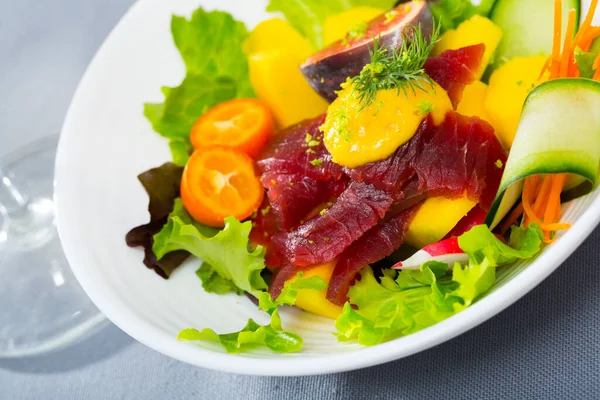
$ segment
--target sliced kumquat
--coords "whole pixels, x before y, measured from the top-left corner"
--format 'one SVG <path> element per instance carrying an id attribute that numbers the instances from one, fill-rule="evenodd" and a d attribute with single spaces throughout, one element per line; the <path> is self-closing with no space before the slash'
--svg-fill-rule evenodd
<path id="1" fill-rule="evenodd" d="M 247 154 L 251 157 L 257 156 L 270 138 L 274 135 L 275 129 L 274 119 L 270 110 L 263 101 L 256 99 L 235 99 L 220 104 L 212 108 L 198 119 L 191 130 L 190 137 L 192 144 L 195 149 L 213 146 L 221 146 L 230 148 Z"/>
<path id="2" fill-rule="evenodd" d="M 184 170 L 181 183 L 181 198 L 186 209 L 191 216 L 199 222 L 212 227 L 223 227 L 225 217 L 232 216 L 239 220 L 243 220 L 249 217 L 261 204 L 264 194 L 264 190 L 255 173 L 252 159 L 248 155 L 226 148 L 215 147 L 207 149 L 199 149 L 194 152 L 188 161 Z"/>

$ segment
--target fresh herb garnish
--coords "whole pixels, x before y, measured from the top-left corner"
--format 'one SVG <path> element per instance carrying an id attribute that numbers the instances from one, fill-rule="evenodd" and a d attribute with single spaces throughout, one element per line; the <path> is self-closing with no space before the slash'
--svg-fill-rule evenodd
<path id="1" fill-rule="evenodd" d="M 433 26 L 431 37 L 427 39 L 424 35 L 420 24 L 416 28 L 411 26 L 404 28 L 402 44 L 399 48 L 390 50 L 380 47 L 379 38 L 375 38 L 373 42 L 373 48 L 370 53 L 371 62 L 364 67 L 360 74 L 352 79 L 354 89 L 358 94 L 358 99 L 363 108 L 368 106 L 374 102 L 378 91 L 396 89 L 407 97 L 408 89 L 415 93 L 417 89 L 426 91 L 425 84 L 431 85 L 432 81 L 426 74 L 423 67 L 439 37 L 439 26 Z"/>
<path id="2" fill-rule="evenodd" d="M 359 24 L 349 31 L 348 34 L 344 37 L 343 42 L 344 45 L 347 46 L 349 45 L 348 40 L 353 40 L 365 37 L 367 30 L 368 26 L 366 22 L 362 22 L 364 23 Z"/>
<path id="3" fill-rule="evenodd" d="M 435 108 L 431 102 L 427 101 L 420 101 L 417 106 L 419 110 L 420 113 L 424 114 L 428 114 L 432 112 Z"/>

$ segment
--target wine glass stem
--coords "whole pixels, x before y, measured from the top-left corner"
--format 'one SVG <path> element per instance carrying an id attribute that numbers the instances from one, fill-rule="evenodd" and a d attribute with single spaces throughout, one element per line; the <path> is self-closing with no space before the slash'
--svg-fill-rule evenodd
<path id="1" fill-rule="evenodd" d="M 29 198 L 21 193 L 15 185 L 11 178 L 5 172 L 1 167 L 0 169 L 0 205 L 2 205 L 6 211 L 10 219 L 18 219 L 26 213 L 29 202 Z"/>

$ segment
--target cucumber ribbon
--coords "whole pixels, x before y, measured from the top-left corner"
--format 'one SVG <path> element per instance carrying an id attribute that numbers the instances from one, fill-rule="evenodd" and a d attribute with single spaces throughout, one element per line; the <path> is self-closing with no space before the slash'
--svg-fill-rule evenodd
<path id="1" fill-rule="evenodd" d="M 538 174 L 568 173 L 569 177 L 561 198 L 564 202 L 588 193 L 596 186 L 600 161 L 600 82 L 582 78 L 566 78 L 552 80 L 541 84 L 531 92 L 525 102 L 517 132 L 506 165 L 497 196 L 484 222 L 493 229 L 508 213 L 521 196 L 524 178 Z"/>

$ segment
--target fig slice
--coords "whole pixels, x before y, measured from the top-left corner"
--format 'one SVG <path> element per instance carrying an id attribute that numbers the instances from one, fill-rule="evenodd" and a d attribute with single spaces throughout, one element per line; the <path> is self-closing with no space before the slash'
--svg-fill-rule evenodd
<path id="1" fill-rule="evenodd" d="M 336 98 L 336 92 L 347 78 L 358 75 L 366 64 L 370 63 L 370 51 L 373 47 L 373 39 L 378 38 L 380 47 L 389 49 L 398 48 L 404 39 L 403 30 L 408 26 L 416 27 L 421 24 L 423 34 L 427 37 L 431 34 L 433 23 L 432 15 L 425 0 L 414 0 L 402 4 L 386 13 L 377 17 L 369 22 L 363 31 L 347 35 L 343 40 L 337 41 L 308 58 L 300 68 L 306 79 L 317 93 L 330 102 Z"/>

